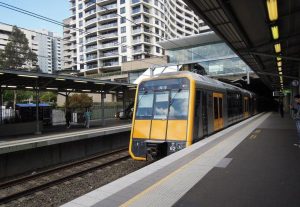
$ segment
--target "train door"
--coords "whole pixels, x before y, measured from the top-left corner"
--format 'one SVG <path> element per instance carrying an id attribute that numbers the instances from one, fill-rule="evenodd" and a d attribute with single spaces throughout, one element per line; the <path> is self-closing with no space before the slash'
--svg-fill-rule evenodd
<path id="1" fill-rule="evenodd" d="M 244 97 L 244 116 L 245 118 L 249 117 L 249 97 Z"/>
<path id="2" fill-rule="evenodd" d="M 207 92 L 203 91 L 201 94 L 202 112 L 202 118 L 203 136 L 206 136 L 208 133 L 208 118 L 207 101 Z"/>
<path id="3" fill-rule="evenodd" d="M 223 94 L 219 93 L 213 93 L 213 98 L 214 120 L 214 131 L 216 131 L 222 129 L 224 125 L 223 114 Z"/>

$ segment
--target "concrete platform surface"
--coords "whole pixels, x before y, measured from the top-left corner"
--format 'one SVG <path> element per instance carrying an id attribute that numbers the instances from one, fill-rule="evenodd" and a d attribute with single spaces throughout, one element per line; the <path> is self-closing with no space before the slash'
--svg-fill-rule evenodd
<path id="1" fill-rule="evenodd" d="M 28 136 L 5 139 L 0 139 L 0 154 L 2 154 L 24 150 L 52 145 L 82 140 L 107 135 L 113 134 L 130 131 L 131 129 L 131 124 L 122 122 L 120 123 L 110 124 L 109 126 L 103 127 L 96 127 L 88 129 L 84 128 L 79 128 L 81 129 L 76 128 L 75 130 L 66 130 L 64 126 L 64 131 L 53 132 L 48 135 L 43 134 L 39 136 Z"/>
<path id="2" fill-rule="evenodd" d="M 219 132 L 191 146 L 143 168 L 115 181 L 65 204 L 63 207 L 78 206 L 101 206 L 105 207 L 116 206 L 160 206 L 164 207 L 169 206 L 218 206 L 236 206 L 267 206 L 265 205 L 258 205 L 254 202 L 250 203 L 237 202 L 243 197 L 252 196 L 256 193 L 262 198 L 265 191 L 269 190 L 268 194 L 271 194 L 271 189 L 274 185 L 279 184 L 274 180 L 269 180 L 268 186 L 273 182 L 273 186 L 267 187 L 265 185 L 264 179 L 274 176 L 280 177 L 277 173 L 279 166 L 282 168 L 279 172 L 291 175 L 290 180 L 296 180 L 296 185 L 299 186 L 297 179 L 300 173 L 297 168 L 293 169 L 293 164 L 296 164 L 297 155 L 294 153 L 300 153 L 300 150 L 292 147 L 292 140 L 295 139 L 295 131 L 291 120 L 285 120 L 275 119 L 276 114 L 266 113 L 255 116 Z M 268 132 L 264 133 L 257 131 L 262 126 L 276 128 L 276 125 L 281 124 L 286 121 L 285 126 L 290 129 L 289 139 L 281 138 L 286 135 L 274 132 L 280 138 L 274 138 L 275 136 L 268 136 Z M 265 149 L 265 142 L 272 142 L 272 139 L 284 140 L 282 142 L 289 140 L 285 147 L 282 147 L 285 152 L 281 154 L 282 158 L 280 160 L 275 149 Z M 287 154 L 291 154 L 290 149 L 296 157 L 288 161 L 284 162 Z M 221 194 L 231 195 L 229 200 L 234 201 L 227 205 L 224 199 L 229 198 Z M 231 173 L 226 170 L 235 165 L 236 173 Z M 220 173 L 219 178 L 213 176 L 216 170 Z M 270 157 L 274 157 L 273 161 L 269 163 L 265 163 Z M 247 168 L 251 166 L 256 169 L 255 173 Z M 246 177 L 240 172 L 249 170 Z M 246 150 L 241 147 L 247 148 L 248 142 L 253 145 Z M 241 148 L 242 154 L 233 154 Z M 271 141 L 259 142 L 267 137 Z M 234 189 L 235 186 L 242 186 L 242 191 L 238 188 Z M 197 183 L 206 182 L 204 187 Z M 292 186 L 286 186 L 288 189 L 293 190 Z M 201 195 L 197 192 L 200 191 L 195 187 L 200 187 Z M 278 183 L 288 182 L 283 179 Z M 269 124 L 269 120 L 273 120 L 274 123 Z M 259 169 L 263 171 L 267 168 L 266 172 L 259 172 Z M 259 162 L 253 159 L 259 157 Z M 254 191 L 247 194 L 247 190 Z M 274 141 L 273 145 L 280 144 Z M 278 128 L 277 130 L 287 130 Z M 281 199 L 278 195 L 276 199 Z M 261 134 L 262 138 L 257 137 Z"/>

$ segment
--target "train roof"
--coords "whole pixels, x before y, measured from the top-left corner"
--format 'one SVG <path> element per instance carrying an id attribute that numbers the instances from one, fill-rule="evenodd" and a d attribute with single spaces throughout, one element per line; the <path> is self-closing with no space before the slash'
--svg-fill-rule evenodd
<path id="1" fill-rule="evenodd" d="M 214 88 L 224 90 L 229 90 L 238 91 L 242 93 L 245 93 L 251 96 L 255 94 L 254 93 L 236 86 L 225 83 L 202 75 L 187 71 L 177 71 L 179 72 L 164 73 L 157 75 L 156 75 L 152 78 L 146 80 L 144 81 L 148 81 L 152 79 L 168 78 L 181 77 L 188 77 L 194 80 L 198 83 L 205 86 L 210 88 Z"/>

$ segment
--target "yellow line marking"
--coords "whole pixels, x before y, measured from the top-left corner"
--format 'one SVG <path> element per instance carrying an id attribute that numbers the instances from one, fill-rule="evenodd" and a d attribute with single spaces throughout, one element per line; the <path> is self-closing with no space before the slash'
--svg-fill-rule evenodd
<path id="1" fill-rule="evenodd" d="M 196 161 L 202 157 L 200 154 L 199 156 L 198 156 L 189 162 L 179 168 L 155 183 L 147 188 L 143 191 L 133 197 L 121 205 L 119 206 L 122 207 L 126 207 L 130 205 L 134 202 L 141 198 L 144 195 L 156 187 L 160 185 L 168 180 L 176 174 L 183 170 Z M 205 152 L 207 152 L 211 150 L 211 149 L 207 151 Z M 213 146 L 212 150 L 214 148 Z"/>
<path id="2" fill-rule="evenodd" d="M 257 129 L 257 131 L 256 129 L 254 133 L 258 134 L 259 133 L 262 131 L 259 129 Z"/>
<path id="3" fill-rule="evenodd" d="M 257 135 L 253 135 L 253 133 L 250 137 L 250 139 L 254 139 L 258 136 Z"/>

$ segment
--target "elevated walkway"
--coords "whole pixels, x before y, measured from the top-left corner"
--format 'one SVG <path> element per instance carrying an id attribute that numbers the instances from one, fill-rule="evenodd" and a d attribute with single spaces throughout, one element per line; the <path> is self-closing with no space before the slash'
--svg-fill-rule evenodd
<path id="1" fill-rule="evenodd" d="M 160 206 L 164 207 L 169 206 L 251 206 L 300 206 L 300 193 L 300 167 L 299 163 L 300 157 L 300 149 L 293 145 L 297 136 L 293 121 L 288 117 L 281 119 L 278 114 L 264 113 L 256 116 L 230 127 L 203 140 L 186 149 L 180 151 L 126 176 L 63 205 L 65 207 L 74 206 L 78 207 L 83 206 Z"/>

